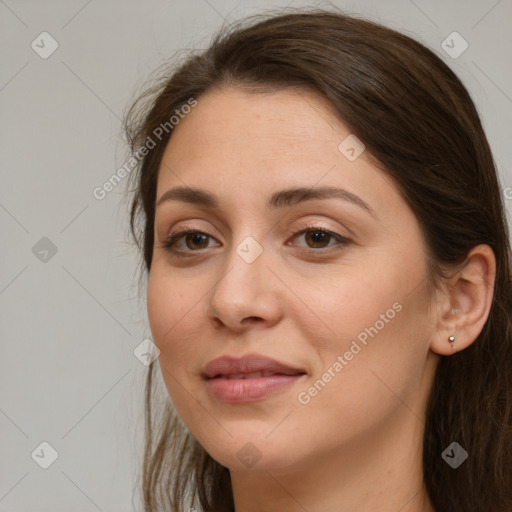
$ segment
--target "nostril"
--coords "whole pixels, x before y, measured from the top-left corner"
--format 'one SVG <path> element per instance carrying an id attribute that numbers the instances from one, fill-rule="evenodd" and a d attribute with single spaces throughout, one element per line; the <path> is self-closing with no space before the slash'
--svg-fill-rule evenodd
<path id="1" fill-rule="evenodd" d="M 255 321 L 259 321 L 263 320 L 259 317 L 255 316 L 249 316 L 251 317 L 244 318 L 242 321 L 242 322 L 247 323 L 253 323 Z"/>

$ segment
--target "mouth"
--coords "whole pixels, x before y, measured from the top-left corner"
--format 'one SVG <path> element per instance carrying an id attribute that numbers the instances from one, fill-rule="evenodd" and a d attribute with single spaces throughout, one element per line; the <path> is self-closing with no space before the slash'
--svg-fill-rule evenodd
<path id="1" fill-rule="evenodd" d="M 212 397 L 223 402 L 235 404 L 251 402 L 262 400 L 280 391 L 283 392 L 307 374 L 303 372 L 292 374 L 275 373 L 266 371 L 268 372 L 254 372 L 242 374 L 234 374 L 220 375 L 206 379 L 206 384 L 208 391 Z"/>
<path id="2" fill-rule="evenodd" d="M 247 354 L 241 357 L 226 355 L 210 361 L 205 367 L 201 375 L 205 382 L 211 397 L 224 402 L 233 403 L 239 403 L 256 401 L 289 387 L 306 375 L 305 370 L 276 360 L 260 354 Z"/>
<path id="3" fill-rule="evenodd" d="M 284 376 L 291 376 L 304 375 L 306 372 L 295 372 L 285 373 L 269 371 L 256 371 L 248 373 L 226 374 L 219 374 L 212 377 L 207 378 L 207 380 L 221 378 L 229 380 L 238 379 L 249 379 L 261 377 Z"/>

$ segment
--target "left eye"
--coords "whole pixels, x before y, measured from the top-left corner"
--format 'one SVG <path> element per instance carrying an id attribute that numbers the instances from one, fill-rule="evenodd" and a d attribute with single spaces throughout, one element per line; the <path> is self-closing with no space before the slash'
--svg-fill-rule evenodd
<path id="1" fill-rule="evenodd" d="M 184 253 L 197 252 L 200 250 L 208 248 L 210 239 L 214 240 L 214 238 L 206 233 L 195 230 L 184 230 L 170 235 L 166 240 L 162 246 L 174 253 Z M 302 228 L 294 232 L 292 236 L 293 240 L 305 234 L 306 249 L 322 249 L 326 247 L 338 245 L 344 246 L 350 242 L 350 240 L 337 233 L 317 227 Z M 183 240 L 185 243 L 185 248 L 178 246 Z M 338 244 L 328 244 L 334 240 Z"/>
<path id="2" fill-rule="evenodd" d="M 305 235 L 305 240 L 308 245 L 308 248 L 323 248 L 328 246 L 328 243 L 334 239 L 336 241 L 340 243 L 348 243 L 348 239 L 347 239 L 336 233 L 320 228 L 311 227 L 304 229 L 295 232 L 293 237 L 297 238 L 302 235 Z M 314 244 L 309 246 L 309 243 Z"/>

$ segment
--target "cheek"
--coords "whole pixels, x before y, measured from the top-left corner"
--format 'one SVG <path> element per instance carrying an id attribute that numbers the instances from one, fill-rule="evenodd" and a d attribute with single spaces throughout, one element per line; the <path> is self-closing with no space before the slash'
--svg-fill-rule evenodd
<path id="1" fill-rule="evenodd" d="M 362 342 L 385 330 L 392 323 L 396 323 L 396 319 L 400 314 L 397 310 L 401 309 L 400 299 L 403 295 L 399 279 L 395 279 L 393 268 L 388 267 L 386 272 L 382 267 L 386 265 L 381 260 L 380 265 L 370 265 L 366 268 L 352 267 L 345 267 L 321 279 L 316 278 L 314 289 L 306 280 L 300 288 L 302 302 L 296 302 L 297 310 L 290 313 L 301 325 L 301 329 L 308 333 L 308 340 L 318 348 L 320 355 L 325 352 L 331 356 L 333 352 L 348 350 L 351 341 L 359 338 Z"/>
<path id="2" fill-rule="evenodd" d="M 205 332 L 200 331 L 201 322 L 204 322 L 204 290 L 208 288 L 186 280 L 179 280 L 177 275 L 169 276 L 155 266 L 151 271 L 148 281 L 147 295 L 148 315 L 154 342 L 160 351 L 159 360 L 160 372 L 169 396 L 180 419 L 192 431 L 197 440 L 204 446 L 208 446 L 208 438 L 203 435 L 203 430 L 197 426 L 208 424 L 207 433 L 216 427 L 215 422 L 207 423 L 210 417 L 199 403 L 198 383 L 191 379 L 191 374 L 199 372 L 198 347 L 205 343 Z"/>
<path id="3" fill-rule="evenodd" d="M 345 273 L 339 280 L 333 279 L 310 294 L 308 305 L 315 314 L 296 311 L 294 315 L 318 356 L 311 382 L 319 385 L 309 393 L 304 390 L 320 408 L 336 404 L 343 408 L 348 407 L 354 416 L 372 417 L 372 408 L 385 410 L 397 400 L 391 389 L 399 395 L 407 394 L 409 387 L 414 388 L 416 379 L 421 375 L 428 347 L 429 330 L 425 315 L 426 294 L 424 286 L 418 286 L 424 279 L 424 270 L 420 263 L 387 261 L 383 259 L 364 270 Z"/>
<path id="4" fill-rule="evenodd" d="M 185 283 L 153 268 L 148 279 L 147 298 L 148 317 L 154 342 L 160 351 L 159 361 L 164 377 L 167 381 L 167 371 L 177 378 L 183 379 L 190 370 L 197 353 L 197 347 L 201 338 L 199 332 L 203 303 L 201 298 L 204 294 L 203 287 L 195 285 L 191 282 Z"/>
<path id="5" fill-rule="evenodd" d="M 174 333 L 181 328 L 181 324 L 187 321 L 187 316 L 197 314 L 197 309 L 201 304 L 201 298 L 204 293 L 204 288 L 195 280 L 184 280 L 175 272 L 167 272 L 158 265 L 154 265 L 148 277 L 147 300 L 148 316 L 152 331 L 158 342 L 162 343 L 166 342 L 167 337 L 171 338 Z"/>
<path id="6" fill-rule="evenodd" d="M 322 346 L 318 351 L 320 364 L 315 367 L 313 375 L 295 398 L 297 404 L 301 426 L 307 425 L 311 431 L 323 430 L 325 438 L 320 444 L 329 445 L 336 438 L 341 444 L 352 438 L 374 432 L 390 418 L 413 412 L 420 418 L 422 410 L 415 410 L 417 401 L 415 395 L 420 384 L 419 379 L 423 372 L 424 358 L 421 339 L 414 337 L 416 321 L 416 310 L 409 304 L 403 305 L 401 300 L 397 301 L 397 308 L 388 308 L 388 299 L 379 303 L 358 301 L 358 306 L 367 305 L 366 311 L 359 311 L 354 303 L 346 302 L 347 312 L 346 322 L 341 315 L 334 327 L 337 334 L 336 340 L 331 338 L 331 346 Z M 373 295 L 369 298 L 377 301 L 378 297 Z M 381 312 L 388 322 L 380 318 Z"/>

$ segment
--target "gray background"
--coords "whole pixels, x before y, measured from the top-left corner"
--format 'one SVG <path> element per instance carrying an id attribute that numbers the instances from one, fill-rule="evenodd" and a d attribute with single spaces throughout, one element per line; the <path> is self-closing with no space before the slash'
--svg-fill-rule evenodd
<path id="1" fill-rule="evenodd" d="M 0 512 L 69 511 L 80 512 L 141 510 L 136 486 L 142 445 L 142 387 L 146 368 L 133 354 L 134 349 L 150 334 L 143 296 L 137 297 L 137 255 L 128 242 L 124 182 L 100 201 L 92 195 L 124 162 L 125 151 L 119 125 L 124 109 L 151 71 L 180 47 L 205 47 L 212 33 L 222 24 L 269 7 L 314 5 L 310 2 L 279 2 L 227 0 L 74 1 L 0 0 L 0 31 L 2 62 L 0 72 L 1 152 L 0 225 L 1 229 L 0 302 L 2 353 L 0 364 Z M 511 131 L 512 119 L 511 0 L 387 0 L 383 1 L 340 1 L 332 3 L 403 31 L 432 47 L 463 79 L 479 108 L 500 172 L 509 217 L 512 208 Z M 440 47 L 443 40 L 456 30 L 470 46 L 454 60 Z M 45 60 L 31 48 L 32 40 L 48 49 L 37 37 L 45 30 L 58 42 L 58 49 Z M 52 455 L 40 442 L 47 441 L 58 453 L 58 458 L 45 470 L 37 464 Z M 56 248 L 56 254 L 48 251 L 47 237 Z"/>

